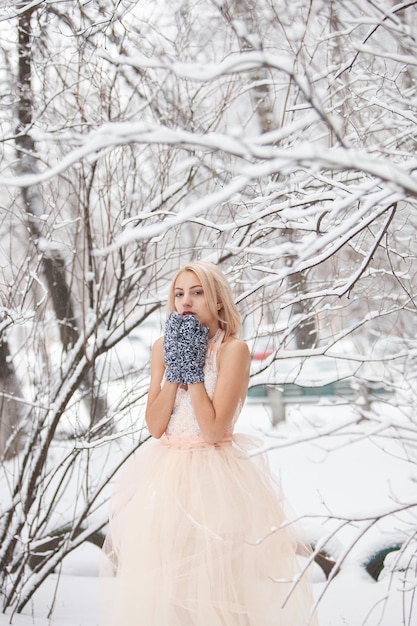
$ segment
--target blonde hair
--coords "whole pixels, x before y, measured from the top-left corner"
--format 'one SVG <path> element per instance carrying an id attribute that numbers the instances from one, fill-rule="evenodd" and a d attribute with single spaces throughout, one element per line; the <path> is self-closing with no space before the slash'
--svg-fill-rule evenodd
<path id="1" fill-rule="evenodd" d="M 225 331 L 225 337 L 238 335 L 241 329 L 241 317 L 235 304 L 230 286 L 223 273 L 214 264 L 201 261 L 198 261 L 187 264 L 178 271 L 173 280 L 169 291 L 168 302 L 168 312 L 175 311 L 175 284 L 179 276 L 184 272 L 189 271 L 195 273 L 200 281 L 211 313 L 217 316 L 220 328 Z M 222 307 L 218 311 L 218 303 L 221 303 Z"/>

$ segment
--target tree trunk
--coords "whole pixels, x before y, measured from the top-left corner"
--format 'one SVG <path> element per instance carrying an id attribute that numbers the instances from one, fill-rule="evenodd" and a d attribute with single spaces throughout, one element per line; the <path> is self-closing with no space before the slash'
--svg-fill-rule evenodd
<path id="1" fill-rule="evenodd" d="M 6 459 L 10 458 L 19 452 L 21 448 L 21 433 L 19 430 L 22 420 L 22 406 L 19 400 L 22 396 L 19 382 L 11 358 L 8 342 L 5 336 L 5 332 L 3 330 L 0 335 L 0 387 L 1 391 L 0 398 L 0 455 Z"/>
<path id="2" fill-rule="evenodd" d="M 253 86 L 250 93 L 254 109 L 256 113 L 261 134 L 276 130 L 279 126 L 274 105 L 275 99 L 271 87 L 271 80 L 267 69 L 260 69 L 253 73 Z M 236 0 L 233 4 L 233 11 L 222 8 L 223 13 L 227 20 L 232 24 L 242 21 L 245 25 L 245 31 L 243 35 L 238 27 L 234 28 L 237 37 L 238 37 L 241 50 L 247 50 L 262 49 L 262 34 L 261 29 L 256 20 L 256 4 L 251 0 Z M 318 337 L 316 320 L 310 313 L 311 306 L 307 299 L 300 298 L 298 302 L 292 307 L 292 315 L 300 318 L 300 323 L 295 326 L 294 331 L 295 344 L 298 349 L 307 349 L 316 346 Z M 290 291 L 296 295 L 308 294 L 308 282 L 305 273 L 298 272 L 289 275 L 287 282 Z M 288 230 L 287 236 L 290 241 L 293 234 L 293 230 Z"/>
<path id="3" fill-rule="evenodd" d="M 42 246 L 42 267 L 55 314 L 58 321 L 61 341 L 65 351 L 70 350 L 80 337 L 72 296 L 66 274 L 66 262 L 60 251 L 48 244 L 43 222 L 44 208 L 41 192 L 38 185 L 32 185 L 21 189 L 24 207 L 27 215 L 30 234 L 34 245 L 39 248 L 39 241 L 45 242 Z M 38 172 L 35 154 L 36 147 L 30 131 L 33 120 L 34 97 L 32 89 L 32 43 L 31 18 L 36 8 L 29 8 L 18 16 L 18 85 L 17 89 L 18 99 L 18 124 L 16 138 L 16 148 L 18 163 L 19 174 L 33 174 Z M 107 414 L 107 401 L 102 397 L 96 396 L 91 373 L 87 372 L 82 384 L 86 391 L 85 398 L 89 408 L 90 423 L 95 424 Z"/>

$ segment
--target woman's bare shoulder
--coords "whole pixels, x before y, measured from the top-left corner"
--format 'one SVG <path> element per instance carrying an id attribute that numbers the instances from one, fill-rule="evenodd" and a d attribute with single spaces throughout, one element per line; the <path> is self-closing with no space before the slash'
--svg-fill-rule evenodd
<path id="1" fill-rule="evenodd" d="M 248 345 L 245 341 L 235 337 L 228 337 L 221 346 L 220 356 L 224 355 L 223 356 L 228 359 L 231 358 L 241 358 L 246 360 L 250 360 L 250 354 Z"/>
<path id="2" fill-rule="evenodd" d="M 164 352 L 163 343 L 164 338 L 163 337 L 159 337 L 154 343 L 152 347 L 152 359 L 156 358 L 161 359 L 161 357 L 163 361 L 163 356 Z"/>
<path id="3" fill-rule="evenodd" d="M 163 345 L 164 337 L 162 336 L 155 340 L 155 341 L 153 345 L 153 349 L 162 349 L 163 347 Z"/>

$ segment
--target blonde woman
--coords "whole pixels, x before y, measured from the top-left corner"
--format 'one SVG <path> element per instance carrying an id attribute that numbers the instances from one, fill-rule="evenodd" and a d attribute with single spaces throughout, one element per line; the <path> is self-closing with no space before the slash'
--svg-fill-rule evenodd
<path id="1" fill-rule="evenodd" d="M 115 577 L 107 616 L 110 626 L 303 626 L 315 621 L 311 616 L 312 598 L 307 576 L 299 577 L 300 568 L 296 555 L 298 537 L 284 519 L 282 498 L 262 455 L 249 456 L 247 449 L 254 443 L 233 431 L 246 396 L 249 380 L 250 356 L 247 344 L 238 338 L 241 322 L 228 282 L 216 266 L 201 261 L 184 266 L 174 278 L 170 290 L 165 334 L 154 343 L 151 361 L 151 379 L 146 412 L 147 426 L 154 439 L 122 475 L 114 496 L 108 537 L 105 546 Z"/>

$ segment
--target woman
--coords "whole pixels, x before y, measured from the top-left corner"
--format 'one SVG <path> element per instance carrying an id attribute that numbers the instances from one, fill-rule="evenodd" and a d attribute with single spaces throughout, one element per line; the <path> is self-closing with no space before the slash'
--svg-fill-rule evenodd
<path id="1" fill-rule="evenodd" d="M 266 460 L 260 455 L 248 456 L 249 438 L 233 434 L 234 427 L 245 399 L 249 380 L 250 356 L 246 343 L 237 338 L 240 328 L 240 317 L 232 298 L 231 290 L 223 274 L 212 264 L 197 262 L 183 267 L 174 278 L 169 295 L 169 313 L 164 336 L 157 340 L 152 350 L 151 379 L 146 412 L 147 425 L 154 440 L 125 471 L 113 498 L 109 535 L 105 547 L 116 577 L 113 593 L 109 595 L 108 624 L 118 626 L 302 626 L 315 621 L 310 616 L 312 598 L 307 576 L 297 580 L 301 570 L 296 558 L 297 536 L 284 519 L 282 499 L 269 471 Z"/>

